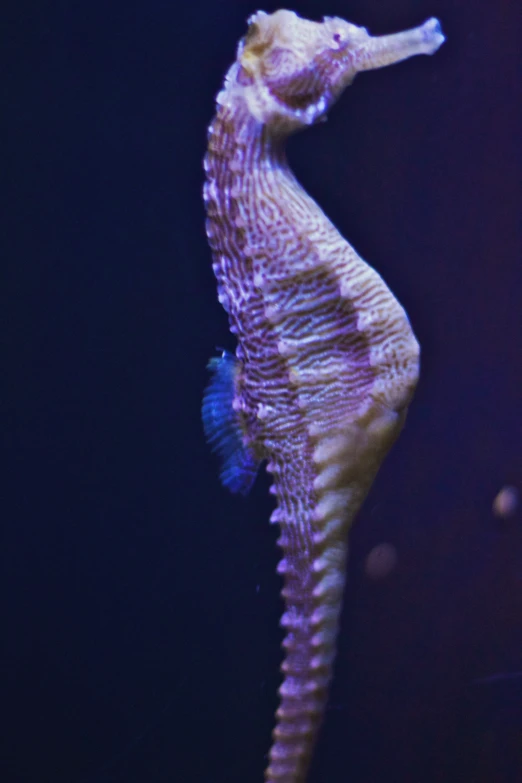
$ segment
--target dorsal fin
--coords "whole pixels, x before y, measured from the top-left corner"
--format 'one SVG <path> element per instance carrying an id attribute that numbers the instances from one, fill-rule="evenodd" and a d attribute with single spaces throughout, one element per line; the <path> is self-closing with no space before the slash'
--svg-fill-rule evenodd
<path id="1" fill-rule="evenodd" d="M 212 374 L 210 381 L 204 392 L 202 408 L 202 417 L 205 434 L 214 451 L 218 453 L 221 459 L 221 468 L 220 477 L 224 486 L 234 493 L 247 494 L 253 484 L 259 465 L 259 461 L 245 442 L 244 432 L 238 415 L 233 406 L 236 389 L 236 380 L 240 365 L 236 357 L 224 350 L 222 356 L 212 358 L 207 365 Z"/>

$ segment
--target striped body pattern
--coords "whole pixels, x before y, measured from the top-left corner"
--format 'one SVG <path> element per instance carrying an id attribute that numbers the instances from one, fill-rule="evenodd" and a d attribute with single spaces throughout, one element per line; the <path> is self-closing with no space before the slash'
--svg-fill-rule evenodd
<path id="1" fill-rule="evenodd" d="M 291 133 L 319 121 L 359 71 L 385 66 L 419 53 L 432 54 L 444 40 L 437 20 L 431 19 L 417 28 L 390 36 L 371 37 L 366 30 L 334 17 L 315 23 L 283 10 L 270 15 L 260 12 L 253 16 L 217 99 L 217 112 L 209 130 L 204 196 L 207 213 L 207 233 L 218 283 L 218 299 L 228 313 L 231 330 L 238 342 L 236 356 L 213 361 L 214 378 L 205 394 L 203 413 L 205 429 L 224 459 L 223 482 L 234 491 L 247 490 L 257 465 L 266 459 L 277 506 L 270 520 L 280 525 L 281 560 L 277 569 L 283 577 L 285 652 L 280 700 L 265 779 L 269 783 L 304 783 L 327 699 L 345 579 L 349 528 L 388 450 L 400 432 L 418 378 L 419 348 L 403 309 L 377 273 L 361 259 L 295 179 L 285 160 L 285 140 Z"/>

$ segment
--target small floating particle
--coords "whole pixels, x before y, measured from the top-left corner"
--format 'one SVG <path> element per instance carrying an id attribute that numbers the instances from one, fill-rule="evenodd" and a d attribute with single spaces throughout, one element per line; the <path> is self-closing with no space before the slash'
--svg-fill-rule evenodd
<path id="1" fill-rule="evenodd" d="M 381 543 L 373 548 L 366 557 L 365 566 L 365 571 L 368 577 L 375 580 L 379 580 L 385 578 L 395 569 L 397 562 L 397 552 L 395 547 L 388 543 Z"/>
<path id="2" fill-rule="evenodd" d="M 495 516 L 502 518 L 507 518 L 512 516 L 518 508 L 519 500 L 519 492 L 517 488 L 512 486 L 505 486 L 500 491 L 495 498 L 492 505 L 492 509 Z"/>

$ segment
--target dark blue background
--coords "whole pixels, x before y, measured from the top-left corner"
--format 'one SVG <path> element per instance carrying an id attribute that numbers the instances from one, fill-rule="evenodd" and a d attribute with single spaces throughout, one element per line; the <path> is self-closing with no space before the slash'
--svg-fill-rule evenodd
<path id="1" fill-rule="evenodd" d="M 217 345 L 234 348 L 216 294 L 204 229 L 201 161 L 216 94 L 253 6 L 251 1 L 29 2 L 4 3 L 2 101 L 7 137 L 3 143 L 1 413 L 7 461 L 2 472 L 1 610 L 0 781 L 4 783 L 252 783 L 261 780 L 275 711 L 281 636 L 276 530 L 267 523 L 272 506 L 264 472 L 247 500 L 228 495 L 219 485 L 216 461 L 204 441 L 199 413 L 207 360 Z M 351 568 L 331 705 L 311 773 L 311 783 L 425 783 L 522 781 L 522 689 L 517 678 L 479 685 L 474 680 L 522 668 L 522 515 L 502 524 L 491 515 L 492 499 L 504 483 L 522 484 L 522 292 L 520 43 L 522 16 L 519 3 L 483 0 L 309 0 L 292 6 L 303 16 L 341 15 L 377 34 L 417 25 L 433 14 L 439 17 L 449 40 L 437 54 L 359 77 L 326 123 L 291 141 L 289 156 L 300 179 L 359 252 L 379 270 L 408 311 L 423 349 L 422 377 L 406 429 L 378 477 L 353 534 Z M 388 579 L 372 583 L 362 568 L 370 548 L 385 540 L 397 547 L 398 567 Z"/>

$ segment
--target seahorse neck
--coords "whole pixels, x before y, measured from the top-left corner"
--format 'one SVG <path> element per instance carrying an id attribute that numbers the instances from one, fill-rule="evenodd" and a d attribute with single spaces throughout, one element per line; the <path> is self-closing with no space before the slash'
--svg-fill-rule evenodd
<path id="1" fill-rule="evenodd" d="M 205 166 L 208 176 L 219 177 L 219 186 L 235 184 L 237 189 L 240 180 L 243 194 L 246 194 L 256 183 L 256 174 L 270 170 L 284 177 L 294 178 L 287 164 L 285 149 L 287 136 L 273 130 L 253 117 L 244 102 L 239 99 L 218 106 L 218 110 L 209 130 L 209 148 Z M 209 168 L 209 158 L 213 161 Z"/>

